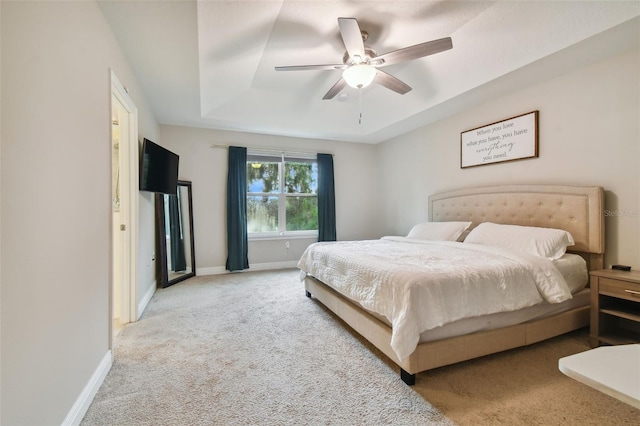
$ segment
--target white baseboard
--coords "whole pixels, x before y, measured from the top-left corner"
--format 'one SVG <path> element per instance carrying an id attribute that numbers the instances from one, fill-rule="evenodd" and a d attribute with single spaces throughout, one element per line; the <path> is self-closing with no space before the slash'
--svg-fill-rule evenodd
<path id="1" fill-rule="evenodd" d="M 136 321 L 140 318 L 142 314 L 148 305 L 155 292 L 157 288 L 157 283 L 158 282 L 154 281 L 153 285 L 149 288 L 140 302 L 137 308 L 137 316 L 134 321 Z"/>
<path id="2" fill-rule="evenodd" d="M 297 267 L 298 260 L 293 261 L 275 262 L 254 264 L 250 264 L 249 269 L 236 272 L 246 272 L 268 270 L 272 270 L 293 268 Z M 200 276 L 207 275 L 214 275 L 230 273 L 223 265 L 219 267 L 196 268 L 196 275 Z"/>
<path id="3" fill-rule="evenodd" d="M 292 261 L 274 262 L 268 263 L 250 264 L 250 268 L 246 272 L 253 271 L 272 270 L 281 269 L 296 268 L 297 266 L 298 260 L 294 260 Z"/>
<path id="4" fill-rule="evenodd" d="M 196 268 L 196 274 L 197 276 L 208 275 L 213 275 L 224 274 L 228 272 L 223 265 L 218 267 Z"/>
<path id="5" fill-rule="evenodd" d="M 113 359 L 111 349 L 105 355 L 69 412 L 62 423 L 62 426 L 75 426 L 80 424 L 82 420 L 103 382 L 113 363 Z"/>

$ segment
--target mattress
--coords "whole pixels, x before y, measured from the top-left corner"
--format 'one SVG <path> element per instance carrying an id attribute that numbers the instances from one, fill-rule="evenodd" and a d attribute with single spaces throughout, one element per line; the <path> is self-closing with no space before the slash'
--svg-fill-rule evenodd
<path id="1" fill-rule="evenodd" d="M 588 273 L 585 261 L 581 256 L 573 254 L 566 254 L 559 259 L 552 261 L 564 277 L 572 291 L 572 298 L 560 303 L 553 304 L 543 303 L 514 311 L 502 312 L 463 319 L 449 323 L 421 333 L 419 343 L 423 343 L 483 331 L 496 329 L 540 319 L 581 307 L 590 305 L 590 289 L 586 287 L 588 280 Z M 386 324 L 391 326 L 390 322 L 382 316 L 374 312 L 366 310 L 367 312 Z"/>
<path id="2" fill-rule="evenodd" d="M 480 329 L 488 325 L 458 323 L 466 319 L 519 310 L 545 304 L 558 305 L 573 299 L 572 295 L 587 282 L 586 266 L 581 258 L 569 256 L 554 263 L 541 257 L 508 252 L 491 247 L 451 242 L 424 242 L 406 241 L 397 238 L 355 242 L 317 243 L 307 249 L 297 265 L 304 273 L 314 277 L 358 304 L 366 310 L 377 314 L 393 327 L 391 346 L 401 360 L 407 357 L 415 348 L 421 338 L 437 339 L 424 334 L 431 330 L 443 329 L 446 324 L 463 329 L 454 333 L 464 333 L 466 329 Z M 496 318 L 488 318 L 490 325 Z M 443 331 L 431 331 L 435 335 Z"/>
<path id="3" fill-rule="evenodd" d="M 423 332 L 420 336 L 420 343 L 438 340 L 446 338 L 468 334 L 480 331 L 492 330 L 543 318 L 573 309 L 590 305 L 590 290 L 587 288 L 579 291 L 573 295 L 573 298 L 558 304 L 551 304 L 545 303 L 515 311 L 498 313 L 472 318 L 468 318 L 453 322 L 437 328 Z"/>

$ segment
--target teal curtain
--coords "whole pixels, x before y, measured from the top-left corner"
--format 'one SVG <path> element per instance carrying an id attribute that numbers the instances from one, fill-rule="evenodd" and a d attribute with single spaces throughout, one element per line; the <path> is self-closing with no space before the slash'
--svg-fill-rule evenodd
<path id="1" fill-rule="evenodd" d="M 229 147 L 228 152 L 227 202 L 227 236 L 228 256 L 226 264 L 226 269 L 230 271 L 237 271 L 249 268 L 248 255 L 247 214 L 246 200 L 247 194 L 247 187 L 246 166 L 247 152 L 246 148 L 240 147 Z"/>
<path id="2" fill-rule="evenodd" d="M 317 154 L 318 172 L 318 226 L 319 230 L 318 237 L 318 241 L 336 241 L 336 225 L 335 202 L 334 168 L 333 163 L 333 158 L 331 154 Z"/>

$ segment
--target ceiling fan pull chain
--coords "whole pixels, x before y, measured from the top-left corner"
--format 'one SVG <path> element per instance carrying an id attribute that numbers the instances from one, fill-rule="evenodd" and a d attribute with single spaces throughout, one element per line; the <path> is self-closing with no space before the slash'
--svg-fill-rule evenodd
<path id="1" fill-rule="evenodd" d="M 362 123 L 362 103 L 361 98 L 362 88 L 361 86 L 358 90 L 359 98 L 359 125 L 363 124 Z"/>

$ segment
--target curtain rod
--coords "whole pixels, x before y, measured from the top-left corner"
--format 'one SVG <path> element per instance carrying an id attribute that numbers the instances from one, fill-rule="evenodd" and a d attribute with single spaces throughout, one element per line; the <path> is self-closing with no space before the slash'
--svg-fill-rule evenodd
<path id="1" fill-rule="evenodd" d="M 308 151 L 295 150 L 282 148 L 256 148 L 248 147 L 237 145 L 232 145 L 245 148 L 249 151 L 255 152 L 274 153 L 289 154 L 293 155 L 298 154 L 311 154 L 326 153 L 335 156 L 332 152 Z M 212 149 L 228 149 L 230 145 L 225 145 L 211 144 L 210 147 Z"/>

